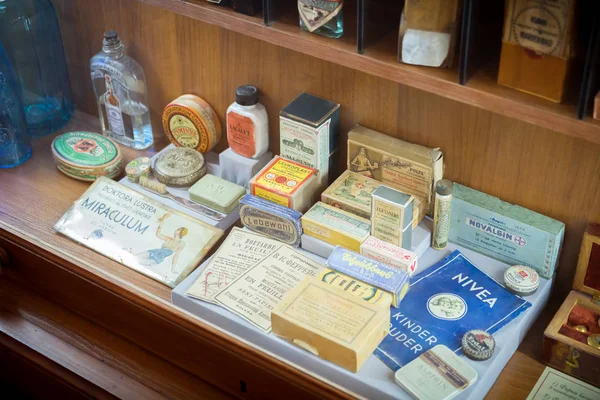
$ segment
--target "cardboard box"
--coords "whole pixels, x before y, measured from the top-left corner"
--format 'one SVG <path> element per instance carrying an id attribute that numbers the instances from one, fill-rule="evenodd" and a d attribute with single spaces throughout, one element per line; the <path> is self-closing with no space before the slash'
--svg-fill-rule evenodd
<path id="1" fill-rule="evenodd" d="M 574 0 L 507 0 L 502 49 L 498 79 L 498 83 L 558 103 L 562 101 L 573 55 L 572 51 L 574 11 Z"/>
<path id="2" fill-rule="evenodd" d="M 600 334 L 600 224 L 591 224 L 584 235 L 579 257 L 579 260 L 572 290 L 544 332 L 544 338 L 542 354 L 542 361 L 554 368 L 600 387 L 600 348 L 589 345 L 587 341 L 590 335 Z M 574 326 L 584 326 L 587 332 L 579 332 Z"/>
<path id="3" fill-rule="evenodd" d="M 375 180 L 354 172 L 347 170 L 337 179 L 322 193 L 321 198 L 322 202 L 333 206 L 367 219 L 371 218 L 371 205 L 372 203 L 371 196 L 374 191 L 381 186 L 381 183 Z"/>
<path id="4" fill-rule="evenodd" d="M 358 252 L 361 244 L 370 234 L 371 226 L 370 221 L 321 202 L 317 202 L 309 211 L 305 213 L 301 219 L 304 234 L 311 236 L 330 244 Z"/>
<path id="5" fill-rule="evenodd" d="M 318 191 L 320 184 L 317 170 L 315 169 L 281 157 L 277 156 L 267 164 L 249 183 L 251 194 L 295 210 L 301 212 L 305 212 L 313 203 Z"/>
<path id="6" fill-rule="evenodd" d="M 329 182 L 329 172 L 334 160 L 332 156 L 336 150 L 340 123 L 340 105 L 331 101 L 320 98 L 307 93 L 303 93 L 280 112 L 280 155 L 286 158 L 319 170 L 321 182 L 325 185 Z"/>
<path id="7" fill-rule="evenodd" d="M 422 208 L 418 207 L 419 211 L 414 222 L 414 227 L 420 222 L 426 213 L 432 215 L 433 209 L 433 199 L 435 183 L 443 177 L 443 155 L 440 150 L 409 143 L 373 130 L 357 125 L 348 133 L 348 152 L 347 169 L 364 175 L 377 180 L 388 186 L 412 195 L 422 203 Z"/>
<path id="8" fill-rule="evenodd" d="M 361 299 L 316 279 L 307 278 L 285 296 L 273 310 L 271 314 L 272 332 L 286 340 L 324 359 L 332 362 L 352 372 L 357 372 L 388 333 L 390 321 L 390 313 L 388 308 L 370 304 Z"/>
<path id="9" fill-rule="evenodd" d="M 413 252 L 383 241 L 373 236 L 369 236 L 361 245 L 360 250 L 360 254 L 386 264 L 400 269 L 406 272 L 411 276 L 413 275 L 417 268 L 417 254 Z"/>
<path id="10" fill-rule="evenodd" d="M 381 186 L 372 193 L 372 223 L 371 234 L 377 238 L 397 246 L 407 249 L 411 249 L 412 245 L 413 216 L 414 204 L 414 197 L 394 189 L 389 188 L 385 186 Z"/>
<path id="11" fill-rule="evenodd" d="M 327 260 L 327 266 L 332 269 L 343 273 L 375 287 L 382 289 L 392 295 L 392 305 L 397 308 L 407 293 L 410 286 L 410 278 L 408 273 L 395 267 L 388 265 L 354 252 L 350 251 L 338 246 L 329 257 Z"/>
<path id="12" fill-rule="evenodd" d="M 449 241 L 465 247 L 511 265 L 524 265 L 534 268 L 543 278 L 551 278 L 556 269 L 564 235 L 565 225 L 561 222 L 522 207 L 505 202 L 497 198 L 459 184 L 454 183 L 450 227 Z"/>

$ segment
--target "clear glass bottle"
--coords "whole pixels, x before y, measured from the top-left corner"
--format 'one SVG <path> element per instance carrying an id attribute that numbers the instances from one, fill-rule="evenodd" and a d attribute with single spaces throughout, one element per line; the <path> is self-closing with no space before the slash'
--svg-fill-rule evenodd
<path id="1" fill-rule="evenodd" d="M 17 79 L 0 42 L 0 168 L 10 168 L 18 165 L 24 162 L 31 156 L 32 150 L 30 139 L 27 129 L 23 106 L 21 100 L 21 93 Z"/>
<path id="2" fill-rule="evenodd" d="M 343 23 L 343 0 L 298 0 L 298 6 L 300 26 L 306 31 L 330 38 L 340 38 L 343 34 L 344 30 Z"/>
<path id="3" fill-rule="evenodd" d="M 140 150 L 150 147 L 153 143 L 153 138 L 147 96 L 145 77 L 142 67 L 133 59 L 124 54 L 124 46 L 116 31 L 105 32 L 102 51 L 93 57 L 90 62 L 91 76 L 97 101 L 103 134 L 124 145 Z"/>
<path id="4" fill-rule="evenodd" d="M 33 137 L 39 137 L 56 131 L 66 125 L 74 110 L 73 100 L 66 63 L 60 29 L 54 6 L 50 0 L 0 0 L 0 39 L 16 74 L 22 91 L 22 98 L 28 130 Z"/>

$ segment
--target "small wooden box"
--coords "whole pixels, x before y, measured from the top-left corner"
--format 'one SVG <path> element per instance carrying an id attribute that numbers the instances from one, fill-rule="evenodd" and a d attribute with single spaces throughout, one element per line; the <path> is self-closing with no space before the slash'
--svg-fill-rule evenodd
<path id="1" fill-rule="evenodd" d="M 504 31 L 498 80 L 499 84 L 513 88 L 558 103 L 562 101 L 573 55 L 572 46 L 573 38 L 574 0 L 544 0 L 540 1 L 526 0 L 506 0 Z"/>
<path id="2" fill-rule="evenodd" d="M 572 323 L 573 311 L 577 308 L 595 316 L 595 320 L 586 325 L 589 332 L 600 333 L 600 224 L 591 224 L 584 235 L 580 253 L 578 265 L 573 286 L 575 290 L 572 290 L 544 332 L 544 338 L 542 354 L 542 361 L 552 367 L 600 387 L 600 350 L 580 341 L 573 337 L 567 336 L 567 332 L 571 329 L 568 325 Z M 573 333 L 583 338 L 586 334 Z"/>

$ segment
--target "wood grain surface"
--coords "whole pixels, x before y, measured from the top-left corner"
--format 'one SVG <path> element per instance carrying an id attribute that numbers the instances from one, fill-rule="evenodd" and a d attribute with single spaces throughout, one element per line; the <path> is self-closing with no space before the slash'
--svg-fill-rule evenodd
<path id="1" fill-rule="evenodd" d="M 71 78 L 77 107 L 93 115 L 97 111 L 89 74 L 89 58 L 100 50 L 103 32 L 108 29 L 118 29 L 126 46 L 126 51 L 145 67 L 155 137 L 164 140 L 160 119 L 163 107 L 182 93 L 195 93 L 210 102 L 223 122 L 227 107 L 233 102 L 236 86 L 252 83 L 261 89 L 261 100 L 269 112 L 271 151 L 279 152 L 278 112 L 304 90 L 337 102 L 342 106 L 341 144 L 352 126 L 357 123 L 411 142 L 443 149 L 446 168 L 445 177 L 557 219 L 566 223 L 566 236 L 558 276 L 557 293 L 564 298 L 570 289 L 583 232 L 588 222 L 600 222 L 600 146 L 468 105 L 335 64 L 146 4 L 159 1 L 81 0 L 55 0 L 60 17 Z M 492 83 L 491 77 L 483 76 L 473 84 L 483 93 L 491 87 L 501 95 L 511 90 Z M 337 173 L 344 169 L 345 148 L 342 148 Z M 222 140 L 216 151 L 225 150 L 227 140 Z M 451 71 L 436 70 L 435 74 L 451 74 Z M 177 9 L 189 6 L 177 1 Z M 503 112 L 499 102 L 496 111 Z M 253 17 L 240 16 L 243 21 Z M 437 91 L 444 92 L 443 84 Z"/>
<path id="2" fill-rule="evenodd" d="M 345 34 L 341 39 L 333 40 L 306 32 L 298 27 L 298 14 L 291 0 L 286 13 L 268 28 L 264 26 L 260 17 L 249 17 L 234 12 L 230 9 L 209 4 L 204 0 L 137 0 L 140 4 L 133 4 L 133 0 L 55 0 L 63 13 L 61 18 L 75 24 L 63 24 L 63 36 L 68 36 L 74 45 L 73 49 L 84 62 L 80 67 L 87 67 L 85 57 L 99 51 L 101 46 L 102 32 L 98 27 L 103 25 L 118 28 L 124 32 L 130 46 L 147 46 L 143 52 L 156 64 L 150 53 L 160 53 L 166 68 L 159 71 L 175 76 L 172 83 L 176 89 L 182 68 L 196 74 L 210 72 L 206 67 L 206 60 L 227 60 L 227 66 L 236 67 L 237 74 L 247 68 L 252 70 L 273 68 L 273 60 L 264 53 L 270 46 L 246 44 L 258 42 L 251 38 L 310 56 L 444 97 L 560 132 L 569 136 L 584 138 L 593 143 L 600 144 L 600 124 L 589 118 L 582 122 L 575 118 L 576 112 L 574 104 L 559 105 L 497 84 L 496 73 L 491 78 L 485 73 L 475 74 L 466 86 L 458 85 L 457 70 L 413 66 L 397 63 L 398 28 L 369 47 L 363 55 L 356 53 L 355 2 L 348 2 L 344 12 Z M 256 59 L 252 62 L 246 58 L 242 64 L 235 59 L 242 53 L 234 49 L 225 55 L 226 49 L 232 49 L 230 40 L 239 33 L 243 34 L 250 42 L 235 41 Z M 192 18 L 215 27 L 223 27 L 228 34 L 218 38 L 203 29 L 203 33 L 194 34 Z M 275 77 L 291 77 L 305 81 L 306 77 L 286 73 Z M 157 27 L 146 34 L 141 27 Z M 297 66 L 305 70 L 314 66 L 301 64 Z M 346 75 L 339 75 L 336 80 L 347 80 Z M 219 61 L 215 67 L 226 65 Z M 197 53 L 191 59 L 189 52 Z M 188 19 L 181 27 L 182 19 Z M 189 46 L 186 51 L 180 46 Z"/>

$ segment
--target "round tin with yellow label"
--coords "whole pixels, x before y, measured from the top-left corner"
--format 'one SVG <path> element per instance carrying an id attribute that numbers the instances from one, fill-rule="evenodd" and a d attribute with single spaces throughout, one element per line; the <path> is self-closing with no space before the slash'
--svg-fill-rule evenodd
<path id="1" fill-rule="evenodd" d="M 215 112 L 209 104 L 199 97 L 194 95 L 183 95 L 170 103 L 164 110 L 162 119 L 164 131 L 174 145 L 180 147 L 192 148 L 202 153 L 210 152 L 221 139 L 222 131 L 221 124 L 219 119 Z"/>
<path id="2" fill-rule="evenodd" d="M 68 176 L 75 179 L 89 182 L 94 181 L 101 176 L 112 178 L 116 177 L 122 171 L 122 156 L 118 145 L 113 141 L 106 137 L 95 133 L 94 132 L 70 132 L 56 137 L 51 144 L 52 154 L 58 169 L 63 173 Z"/>

